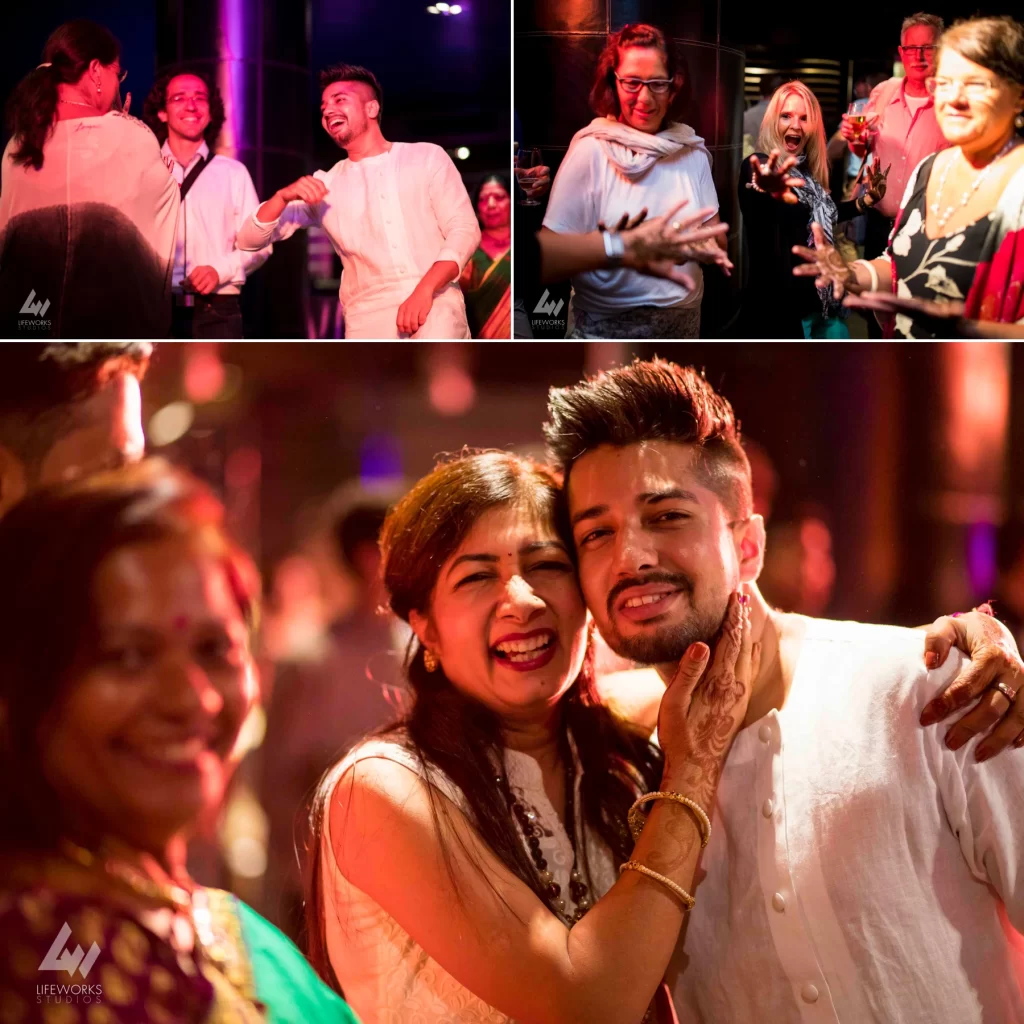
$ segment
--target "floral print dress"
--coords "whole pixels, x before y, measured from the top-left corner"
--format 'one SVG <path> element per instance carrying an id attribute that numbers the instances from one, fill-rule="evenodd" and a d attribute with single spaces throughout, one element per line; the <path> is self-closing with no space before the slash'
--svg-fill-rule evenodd
<path id="1" fill-rule="evenodd" d="M 992 215 L 987 215 L 951 235 L 929 240 L 925 230 L 925 191 L 922 189 L 913 196 L 910 206 L 903 211 L 900 226 L 891 240 L 888 252 L 896 267 L 897 295 L 941 302 L 956 301 L 965 302 L 983 254 L 985 242 L 990 230 Z M 932 338 L 936 335 L 926 333 L 906 315 L 897 314 L 895 318 L 895 336 L 909 339 Z"/>

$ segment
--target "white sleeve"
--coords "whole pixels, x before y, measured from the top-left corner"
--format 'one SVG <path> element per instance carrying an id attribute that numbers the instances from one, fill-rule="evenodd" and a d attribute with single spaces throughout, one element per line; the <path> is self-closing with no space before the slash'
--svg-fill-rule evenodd
<path id="1" fill-rule="evenodd" d="M 281 241 L 290 237 L 298 230 L 314 226 L 321 226 L 321 214 L 322 204 L 312 207 L 300 200 L 293 200 L 287 204 L 279 219 L 269 222 L 260 221 L 257 214 L 260 203 L 251 215 L 244 218 L 236 238 L 235 247 L 240 250 L 255 251 L 265 248 L 273 241 Z M 316 171 L 313 176 L 322 180 L 331 187 L 324 171 Z"/>
<path id="2" fill-rule="evenodd" d="M 240 277 L 244 280 L 264 263 L 272 253 L 272 244 L 256 251 L 248 251 L 237 247 L 237 238 L 246 222 L 250 220 L 260 204 L 248 170 L 242 166 L 232 182 L 233 200 L 235 211 L 236 246 L 226 256 L 214 263 L 222 285 L 236 280 Z"/>
<path id="3" fill-rule="evenodd" d="M 592 160 L 595 153 L 600 154 L 597 144 L 589 139 L 584 139 L 570 147 L 555 176 L 542 226 L 558 233 L 585 233 L 596 230 L 599 217 L 593 182 Z"/>
<path id="4" fill-rule="evenodd" d="M 449 261 L 457 263 L 460 274 L 480 244 L 481 229 L 461 175 L 451 159 L 439 146 L 434 156 L 437 165 L 431 176 L 429 188 L 431 203 L 438 225 L 444 238 L 444 243 L 434 262 Z"/>
<path id="5" fill-rule="evenodd" d="M 1024 814 L 1024 760 L 1019 753 L 1011 749 L 981 763 L 975 760 L 974 753 L 982 738 L 978 735 L 954 753 L 942 741 L 949 723 L 924 728 L 925 754 L 936 777 L 944 810 L 951 830 L 957 838 L 967 866 L 973 877 L 992 887 L 1005 904 L 1009 919 L 1016 930 L 1024 932 Z M 950 681 L 966 660 L 952 651 L 946 665 L 929 676 L 937 676 L 939 672 Z"/>
<path id="6" fill-rule="evenodd" d="M 699 171 L 694 182 L 695 201 L 698 209 L 705 208 L 711 208 L 713 212 L 704 219 L 709 220 L 719 212 L 720 206 L 713 178 L 710 160 L 704 151 L 700 150 L 696 153 L 699 159 Z"/>

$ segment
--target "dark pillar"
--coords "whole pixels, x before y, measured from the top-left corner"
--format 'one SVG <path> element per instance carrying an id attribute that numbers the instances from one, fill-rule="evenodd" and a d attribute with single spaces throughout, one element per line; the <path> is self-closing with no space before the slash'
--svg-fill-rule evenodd
<path id="1" fill-rule="evenodd" d="M 226 120 L 216 151 L 246 163 L 260 200 L 309 171 L 310 131 L 309 0 L 161 0 L 157 7 L 157 43 L 158 65 L 183 61 L 210 68 L 218 84 L 226 107 Z M 298 232 L 291 240 L 276 244 L 271 259 L 249 281 L 243 293 L 247 335 L 261 337 L 304 337 L 306 333 L 306 233 Z"/>
<path id="2" fill-rule="evenodd" d="M 710 154 L 722 220 L 730 224 L 729 251 L 738 267 L 739 244 L 738 177 L 741 160 L 744 66 L 744 51 L 727 43 L 726 8 L 734 19 L 742 16 L 740 8 L 730 8 L 729 0 L 697 0 L 683 4 L 677 0 L 534 0 L 534 4 L 516 3 L 516 107 L 523 126 L 521 144 L 542 147 L 546 158 L 557 167 L 574 133 L 594 118 L 587 101 L 597 60 L 609 34 L 628 23 L 647 22 L 662 28 L 682 63 L 687 77 L 682 119 L 704 138 Z M 705 270 L 702 335 L 716 337 L 735 309 L 736 275 L 728 280 L 715 269 Z"/>

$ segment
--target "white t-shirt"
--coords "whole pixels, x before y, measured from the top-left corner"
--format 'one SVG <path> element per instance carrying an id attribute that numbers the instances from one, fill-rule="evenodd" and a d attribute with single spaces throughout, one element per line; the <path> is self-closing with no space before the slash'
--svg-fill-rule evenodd
<path id="1" fill-rule="evenodd" d="M 912 117 L 921 108 L 925 106 L 931 98 L 928 94 L 921 97 L 912 96 L 905 91 L 904 98 L 906 103 L 910 111 Z"/>
<path id="2" fill-rule="evenodd" d="M 804 638 L 785 705 L 737 733 L 719 782 L 712 834 L 702 859 L 695 901 L 668 974 L 681 1024 L 760 1021 L 784 1024 L 1005 1024 L 1024 1021 L 1024 968 L 1017 929 L 1023 928 L 1024 764 L 1014 751 L 979 764 L 973 759 L 979 736 L 954 753 L 942 742 L 947 726 L 921 728 L 918 717 L 928 700 L 948 684 L 964 664 L 955 650 L 941 668 L 928 672 L 923 663 L 923 633 L 900 628 L 811 619 Z"/>
<path id="3" fill-rule="evenodd" d="M 702 150 L 688 146 L 672 156 L 659 159 L 643 177 L 631 180 L 622 175 L 607 158 L 598 139 L 587 136 L 572 144 L 555 177 L 543 226 L 558 233 L 584 233 L 596 230 L 599 220 L 612 228 L 626 211 L 633 217 L 646 207 L 648 219 L 669 213 L 685 198 L 690 201 L 680 215 L 705 207 L 718 211 L 719 206 L 708 157 Z M 578 274 L 572 278 L 576 307 L 591 313 L 609 313 L 641 306 L 673 307 L 699 305 L 704 290 L 701 266 L 693 261 L 683 266 L 697 284 L 692 293 L 677 283 L 621 267 Z"/>

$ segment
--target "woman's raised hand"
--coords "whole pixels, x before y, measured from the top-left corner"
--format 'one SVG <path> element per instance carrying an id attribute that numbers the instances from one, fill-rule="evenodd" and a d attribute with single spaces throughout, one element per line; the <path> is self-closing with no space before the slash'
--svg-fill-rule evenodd
<path id="1" fill-rule="evenodd" d="M 704 221 L 716 212 L 710 208 L 702 209 L 685 218 L 680 216 L 680 212 L 689 202 L 685 200 L 665 216 L 649 219 L 622 232 L 621 236 L 626 248 L 623 264 L 640 272 L 672 280 L 691 290 L 695 289 L 695 282 L 678 264 L 694 261 L 718 264 L 727 274 L 733 266 L 726 252 L 712 240 L 728 234 L 728 225 L 722 223 L 704 227 Z"/>
<path id="2" fill-rule="evenodd" d="M 736 591 L 731 595 L 723 625 L 712 656 L 707 645 L 699 642 L 690 644 L 662 698 L 658 722 L 658 736 L 665 758 L 662 786 L 693 798 L 710 814 L 720 774 L 733 739 L 745 718 L 753 681 L 759 669 L 761 644 L 753 642 L 748 597 Z"/>
<path id="3" fill-rule="evenodd" d="M 855 272 L 835 247 L 829 244 L 820 225 L 812 221 L 812 233 L 815 244 L 814 249 L 802 246 L 793 246 L 792 251 L 803 258 L 807 263 L 792 268 L 794 276 L 814 277 L 816 287 L 820 288 L 832 286 L 834 296 L 838 301 L 846 291 L 855 292 L 859 289 Z"/>
<path id="4" fill-rule="evenodd" d="M 756 155 L 751 158 L 751 169 L 753 178 L 748 187 L 766 193 L 791 205 L 798 203 L 798 198 L 792 189 L 804 185 L 803 179 L 788 173 L 797 163 L 797 156 L 789 156 L 782 160 L 778 149 L 773 149 L 764 166 Z"/>

